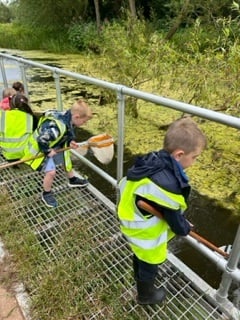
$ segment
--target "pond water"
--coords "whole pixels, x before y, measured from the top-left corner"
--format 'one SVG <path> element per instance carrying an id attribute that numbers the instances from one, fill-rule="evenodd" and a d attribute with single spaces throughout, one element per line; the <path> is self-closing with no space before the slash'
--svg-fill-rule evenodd
<path id="1" fill-rule="evenodd" d="M 239 224 L 239 219 L 235 216 L 228 209 L 218 206 L 215 200 L 202 195 L 195 190 L 193 190 L 190 203 L 190 207 L 187 213 L 187 217 L 195 226 L 194 230 L 219 247 L 228 244 L 232 244 Z M 221 273 L 212 262 L 205 258 L 183 240 L 178 239 L 171 242 L 171 248 L 174 253 L 212 286 L 217 289 L 221 278 Z M 56 104 L 49 94 L 52 90 L 50 84 L 53 80 L 52 76 L 47 76 L 43 72 L 39 72 L 27 80 L 31 81 L 31 86 L 37 84 L 32 91 L 38 96 L 32 98 L 39 101 L 39 109 L 43 100 L 50 103 L 51 109 Z M 75 162 L 75 168 L 80 169 L 83 174 L 87 175 L 91 183 L 95 186 L 112 201 L 116 202 L 116 195 L 111 185 L 79 162 Z M 68 65 L 68 57 L 62 57 L 60 61 L 53 58 L 44 57 L 44 53 L 35 52 L 35 58 L 33 60 L 56 67 L 61 67 L 73 71 L 73 69 L 65 67 Z M 90 95 L 88 90 L 85 90 L 84 86 L 76 91 L 73 81 L 62 87 L 62 92 L 66 95 L 70 92 L 72 97 L 87 95 L 94 99 L 98 99 L 99 95 L 95 97 Z M 94 163 L 100 167 L 112 176 L 116 178 L 116 157 L 109 165 L 102 165 L 98 163 L 90 153 L 86 156 Z M 7 77 L 10 84 L 14 81 L 21 80 L 19 69 L 13 66 L 9 66 L 7 73 Z M 134 160 L 136 155 L 127 149 L 124 156 L 124 174 Z M 85 140 L 93 134 L 83 129 L 81 131 L 81 140 Z M 24 53 L 18 53 L 25 57 Z"/>

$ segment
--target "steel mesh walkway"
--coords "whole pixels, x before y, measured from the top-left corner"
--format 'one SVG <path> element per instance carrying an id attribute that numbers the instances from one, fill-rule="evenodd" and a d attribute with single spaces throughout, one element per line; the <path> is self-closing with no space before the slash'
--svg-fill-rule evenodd
<path id="1" fill-rule="evenodd" d="M 38 244 L 43 248 L 43 252 L 47 261 L 55 263 L 64 259 L 83 259 L 83 263 L 87 263 L 85 267 L 85 274 L 81 281 L 82 298 L 87 300 L 89 308 L 82 316 L 81 320 L 102 319 L 118 319 L 110 316 L 113 306 L 104 301 L 103 297 L 106 292 L 112 292 L 115 308 L 120 309 L 126 315 L 125 319 L 130 320 L 138 319 L 185 320 L 229 319 L 228 315 L 210 298 L 208 292 L 204 292 L 188 278 L 188 269 L 185 265 L 184 270 L 178 268 L 181 264 L 176 257 L 171 262 L 171 258 L 161 266 L 157 280 L 157 286 L 164 285 L 167 290 L 168 295 L 166 303 L 161 306 L 140 306 L 135 303 L 136 290 L 133 282 L 131 264 L 131 254 L 124 240 L 119 232 L 119 226 L 114 210 L 114 205 L 92 186 L 83 189 L 75 188 L 70 190 L 67 186 L 67 180 L 63 171 L 59 169 L 53 189 L 59 203 L 58 208 L 52 209 L 46 208 L 40 198 L 41 191 L 42 175 L 31 170 L 24 164 L 18 167 L 8 168 L 1 171 L 0 181 L 2 193 L 6 194 L 16 216 L 24 224 L 26 231 L 34 233 Z M 74 274 L 71 274 L 71 270 L 66 270 L 72 277 L 74 283 Z M 30 299 L 35 296 L 35 292 L 30 292 Z M 95 271 L 94 277 L 88 276 Z"/>

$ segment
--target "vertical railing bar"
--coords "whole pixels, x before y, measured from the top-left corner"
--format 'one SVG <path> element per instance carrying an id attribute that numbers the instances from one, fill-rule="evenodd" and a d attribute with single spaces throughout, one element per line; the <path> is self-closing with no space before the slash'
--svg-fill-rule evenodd
<path id="1" fill-rule="evenodd" d="M 25 94 L 28 98 L 30 101 L 29 95 L 28 84 L 26 75 L 26 71 L 25 70 L 27 69 L 27 65 L 26 67 L 25 63 L 20 63 L 20 67 L 21 77 L 24 87 L 24 90 Z"/>
<path id="2" fill-rule="evenodd" d="M 236 271 L 239 262 L 240 256 L 240 227 L 239 225 L 232 247 L 228 262 L 226 266 L 226 270 L 225 271 L 222 275 L 222 280 L 218 289 L 216 293 L 216 300 L 220 303 L 225 303 L 227 300 L 229 290 L 232 282 L 232 278 L 231 274 L 235 269 Z"/>
<path id="3" fill-rule="evenodd" d="M 54 69 L 53 73 L 54 81 L 55 79 L 55 84 L 57 100 L 57 110 L 62 111 L 63 111 L 63 106 L 61 93 L 60 80 L 60 76 L 57 71 L 58 70 Z"/>
<path id="4" fill-rule="evenodd" d="M 1 57 L 0 62 L 2 77 L 4 85 L 5 88 L 9 87 L 8 86 L 7 76 L 6 75 L 4 63 L 4 59 L 5 58 Z"/>
<path id="5" fill-rule="evenodd" d="M 125 118 L 124 119 L 125 113 L 125 97 L 122 93 L 122 87 L 121 87 L 117 90 L 118 110 L 118 133 L 117 152 L 117 182 L 118 180 L 119 182 L 123 175 L 123 167 L 124 147 L 124 136 L 125 136 L 124 132 L 124 128 Z"/>

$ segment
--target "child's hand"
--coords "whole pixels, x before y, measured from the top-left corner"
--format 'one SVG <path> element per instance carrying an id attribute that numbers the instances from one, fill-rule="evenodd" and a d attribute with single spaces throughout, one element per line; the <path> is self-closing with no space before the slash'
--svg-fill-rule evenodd
<path id="1" fill-rule="evenodd" d="M 77 141 L 76 143 L 73 139 L 70 143 L 70 148 L 75 149 L 77 149 L 79 147 L 77 143 Z"/>
<path id="2" fill-rule="evenodd" d="M 48 157 L 52 157 L 56 155 L 57 153 L 53 148 L 47 155 Z"/>
<path id="3" fill-rule="evenodd" d="M 187 221 L 189 224 L 191 229 L 195 228 L 194 227 L 194 226 L 188 219 Z"/>

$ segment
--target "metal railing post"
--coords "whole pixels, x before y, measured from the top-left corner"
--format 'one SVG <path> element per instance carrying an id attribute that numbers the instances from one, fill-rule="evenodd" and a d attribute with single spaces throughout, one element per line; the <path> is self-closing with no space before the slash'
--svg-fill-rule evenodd
<path id="1" fill-rule="evenodd" d="M 239 225 L 234 241 L 227 265 L 226 264 L 226 269 L 222 276 L 222 280 L 220 284 L 219 288 L 216 292 L 216 299 L 219 303 L 223 304 L 227 302 L 227 299 L 230 286 L 232 282 L 232 277 L 231 275 L 234 270 L 236 270 L 239 262 L 240 256 L 240 227 Z"/>
<path id="2" fill-rule="evenodd" d="M 5 58 L 1 57 L 0 62 L 1 71 L 3 83 L 5 88 L 9 87 L 8 86 L 8 84 L 5 70 L 4 63 L 4 59 Z"/>
<path id="3" fill-rule="evenodd" d="M 124 123 L 125 117 L 124 119 L 125 111 L 125 97 L 122 92 L 122 87 L 117 91 L 118 109 L 118 134 L 117 153 L 117 182 L 118 180 L 119 182 L 123 175 L 123 166 L 124 148 Z"/>
<path id="4" fill-rule="evenodd" d="M 57 100 L 57 110 L 63 111 L 63 107 L 61 94 L 60 79 L 60 75 L 57 73 L 56 68 L 53 72 L 53 76 L 55 81 L 56 94 Z"/>
<path id="5" fill-rule="evenodd" d="M 25 70 L 26 70 L 27 66 L 23 63 L 20 63 L 20 66 L 21 78 L 23 82 L 25 95 L 27 96 L 30 101 L 29 95 L 28 84 L 28 83 Z"/>

